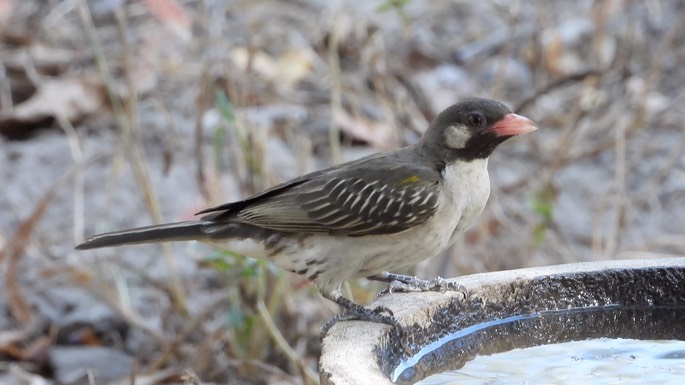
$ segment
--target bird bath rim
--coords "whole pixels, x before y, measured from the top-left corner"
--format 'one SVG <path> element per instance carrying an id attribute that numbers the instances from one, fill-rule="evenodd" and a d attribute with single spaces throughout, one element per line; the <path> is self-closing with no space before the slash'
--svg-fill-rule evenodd
<path id="1" fill-rule="evenodd" d="M 476 322 L 483 317 L 502 317 L 508 314 L 575 308 L 595 307 L 615 304 L 632 306 L 685 304 L 685 257 L 587 262 L 486 273 L 460 277 L 456 281 L 467 288 L 470 294 L 467 301 L 460 292 L 398 293 L 382 297 L 371 303 L 369 307 L 382 306 L 390 308 L 403 326 L 404 341 L 402 345 L 389 326 L 360 321 L 340 322 L 331 329 L 323 340 L 319 369 L 322 384 L 348 385 L 372 383 L 376 385 L 392 384 L 390 378 L 394 369 L 405 355 L 401 346 L 409 347 L 413 355 L 438 337 Z"/>

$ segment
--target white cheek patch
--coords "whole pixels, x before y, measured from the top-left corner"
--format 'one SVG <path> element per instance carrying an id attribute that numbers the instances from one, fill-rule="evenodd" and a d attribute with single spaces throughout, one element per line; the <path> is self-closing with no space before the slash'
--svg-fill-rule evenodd
<path id="1" fill-rule="evenodd" d="M 471 134 L 466 126 L 462 125 L 451 125 L 446 128 L 444 132 L 444 137 L 445 143 L 448 147 L 456 149 L 461 149 L 465 148 L 466 144 L 470 138 Z"/>

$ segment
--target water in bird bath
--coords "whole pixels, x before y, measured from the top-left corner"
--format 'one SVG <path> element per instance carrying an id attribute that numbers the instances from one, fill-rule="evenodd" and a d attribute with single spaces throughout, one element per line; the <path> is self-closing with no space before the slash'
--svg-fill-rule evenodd
<path id="1" fill-rule="evenodd" d="M 595 339 L 569 342 L 514 350 L 489 356 L 478 356 L 461 369 L 437 374 L 420 381 L 418 385 L 523 384 L 647 384 L 662 385 L 666 384 L 681 385 L 685 379 L 685 341 L 669 340 L 648 340 L 599 338 Z"/>
<path id="2" fill-rule="evenodd" d="M 405 360 L 395 369 L 392 379 L 399 384 L 444 385 L 451 384 L 614 384 L 682 384 L 685 377 L 685 306 L 658 307 L 654 306 L 632 307 L 608 306 L 578 309 L 550 311 L 509 317 L 477 324 L 446 336 L 427 346 L 416 355 Z"/>

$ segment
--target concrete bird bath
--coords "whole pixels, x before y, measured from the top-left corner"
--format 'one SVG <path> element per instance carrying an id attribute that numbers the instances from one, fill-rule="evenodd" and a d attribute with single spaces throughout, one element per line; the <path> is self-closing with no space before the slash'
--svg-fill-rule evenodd
<path id="1" fill-rule="evenodd" d="M 403 345 L 388 326 L 359 321 L 341 322 L 335 325 L 323 340 L 320 367 L 321 383 L 333 385 L 370 384 L 412 384 L 432 374 L 460 368 L 477 355 L 487 355 L 518 348 L 603 337 L 643 340 L 685 340 L 685 258 L 590 262 L 497 272 L 460 277 L 457 281 L 469 289 L 470 295 L 465 301 L 463 294 L 455 292 L 439 293 L 397 293 L 379 298 L 369 306 L 382 305 L 391 308 L 404 327 Z M 410 355 L 405 354 L 402 345 L 411 351 Z"/>

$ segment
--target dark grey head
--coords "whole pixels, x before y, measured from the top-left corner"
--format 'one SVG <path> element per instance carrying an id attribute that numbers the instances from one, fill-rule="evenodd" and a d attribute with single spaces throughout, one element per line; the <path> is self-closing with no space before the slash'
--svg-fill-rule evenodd
<path id="1" fill-rule="evenodd" d="M 451 106 L 439 114 L 425 133 L 421 141 L 421 146 L 426 152 L 447 162 L 458 159 L 468 160 L 488 158 L 499 144 L 516 135 L 523 134 L 536 130 L 537 126 L 530 120 L 524 117 L 513 113 L 509 107 L 498 101 L 480 98 L 470 98 Z"/>

